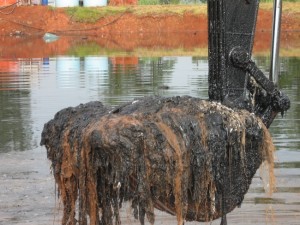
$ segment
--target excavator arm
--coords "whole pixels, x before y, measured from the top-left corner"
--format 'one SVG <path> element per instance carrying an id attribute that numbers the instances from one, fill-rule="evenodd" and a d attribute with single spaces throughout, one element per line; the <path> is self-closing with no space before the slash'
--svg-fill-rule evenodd
<path id="1" fill-rule="evenodd" d="M 254 35 L 256 23 L 259 0 L 208 0 L 208 10 L 209 57 L 209 99 L 222 102 L 226 99 L 230 101 L 234 101 L 243 95 L 246 72 L 241 70 L 232 64 L 230 58 L 230 52 L 237 47 L 241 47 L 251 56 L 254 39 Z"/>
<path id="2" fill-rule="evenodd" d="M 208 0 L 208 36 L 209 78 L 209 99 L 212 101 L 217 101 L 232 108 L 245 109 L 254 113 L 257 117 L 261 118 L 266 127 L 269 127 L 276 116 L 279 112 L 283 113 L 290 108 L 290 100 L 273 82 L 268 79 L 251 58 L 258 12 L 259 0 Z M 227 225 L 225 205 L 226 197 L 224 197 L 223 204 L 223 213 L 221 221 L 221 225 Z M 222 190 L 222 183 L 218 188 Z"/>
<path id="3" fill-rule="evenodd" d="M 261 118 L 268 128 L 273 120 L 280 111 L 282 113 L 290 107 L 290 102 L 287 96 L 279 90 L 273 82 L 267 79 L 263 73 L 255 64 L 251 58 L 253 45 L 259 4 L 259 0 L 208 0 L 208 24 L 209 44 L 208 48 L 209 66 L 209 99 L 213 101 L 218 101 L 233 108 L 246 109 L 254 113 Z M 254 93 L 261 93 L 257 95 Z"/>

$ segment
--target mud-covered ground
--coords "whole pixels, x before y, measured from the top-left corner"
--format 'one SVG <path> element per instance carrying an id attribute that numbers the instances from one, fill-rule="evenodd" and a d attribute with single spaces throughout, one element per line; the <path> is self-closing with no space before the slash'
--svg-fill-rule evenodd
<path id="1" fill-rule="evenodd" d="M 54 182 L 49 170 L 50 166 L 46 159 L 46 156 L 40 148 L 27 152 L 13 152 L 6 154 L 0 154 L 0 168 L 1 172 L 0 179 L 0 225 L 15 224 L 22 224 L 26 225 L 33 224 L 52 224 L 52 221 L 55 220 L 55 210 L 57 210 L 55 203 Z"/>
<path id="2" fill-rule="evenodd" d="M 50 172 L 50 162 L 46 159 L 45 148 L 38 148 L 33 150 L 24 152 L 13 152 L 0 155 L 0 168 L 1 172 L 0 179 L 0 225 L 16 224 L 21 225 L 59 225 L 62 215 L 62 204 L 55 197 L 55 189 L 53 176 Z M 272 201 L 259 202 L 259 200 L 268 197 L 264 192 L 257 193 L 257 189 L 262 189 L 263 185 L 260 176 L 256 175 L 253 180 L 249 191 L 245 198 L 241 208 L 237 208 L 227 215 L 228 224 L 233 225 L 251 225 L 254 223 L 260 225 L 266 224 L 287 225 L 297 225 L 299 221 L 300 217 L 298 205 L 280 204 L 280 202 Z M 121 210 L 121 219 L 123 225 L 139 225 L 139 221 L 134 219 L 130 205 L 126 204 Z M 159 211 L 155 211 L 157 225 L 172 225 L 177 223 L 176 218 Z M 286 182 L 283 171 L 275 172 L 283 177 L 277 180 L 278 187 Z M 285 193 L 285 196 L 274 193 L 273 198 L 275 199 L 290 196 L 288 198 L 299 198 L 296 196 L 292 197 Z M 188 222 L 187 225 L 206 225 L 211 223 Z M 220 225 L 220 220 L 215 220 L 210 224 L 215 225 Z"/>

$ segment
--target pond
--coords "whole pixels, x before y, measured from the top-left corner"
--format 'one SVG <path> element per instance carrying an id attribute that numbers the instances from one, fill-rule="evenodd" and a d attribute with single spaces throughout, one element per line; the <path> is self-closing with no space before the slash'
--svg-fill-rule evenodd
<path id="1" fill-rule="evenodd" d="M 50 172 L 50 164 L 46 157 L 46 150 L 39 146 L 40 138 L 44 123 L 52 119 L 55 113 L 63 108 L 97 100 L 109 105 L 117 105 L 141 96 L 156 95 L 163 96 L 187 95 L 208 99 L 208 61 L 205 49 L 192 51 L 184 49 L 185 53 L 170 52 L 166 55 L 163 51 L 152 54 L 146 51 L 142 53 L 136 53 L 124 50 L 117 52 L 111 49 L 105 49 L 92 42 L 76 42 L 72 47 L 72 51 L 62 51 L 63 46 L 57 45 L 55 50 L 47 51 L 37 54 L 41 39 L 29 43 L 35 46 L 37 50 L 21 54 L 20 49 L 15 51 L 8 50 L 8 56 L 0 57 L 0 216 L 0 224 L 59 224 L 61 203 L 55 200 L 55 194 L 54 181 Z M 270 130 L 277 149 L 276 154 L 275 174 L 277 181 L 277 190 L 271 197 L 266 194 L 258 172 L 241 207 L 229 214 L 228 219 L 229 224 L 240 224 L 241 219 L 246 224 L 297 224 L 300 219 L 300 68 L 300 56 L 282 56 L 281 61 L 281 68 L 279 86 L 291 98 L 291 108 L 283 118 L 279 115 L 273 123 Z M 264 72 L 268 75 L 270 60 L 268 55 L 254 54 L 253 58 Z M 174 224 L 175 218 L 162 213 L 158 213 L 157 224 Z M 124 209 L 124 224 L 138 224 L 126 209 Z M 218 220 L 211 224 L 219 224 Z"/>

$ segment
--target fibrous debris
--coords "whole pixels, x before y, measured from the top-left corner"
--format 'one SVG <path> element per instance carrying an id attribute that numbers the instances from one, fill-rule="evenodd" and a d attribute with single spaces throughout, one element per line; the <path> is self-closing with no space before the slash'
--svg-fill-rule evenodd
<path id="1" fill-rule="evenodd" d="M 41 144 L 46 146 L 48 158 L 52 161 L 55 179 L 64 207 L 62 224 L 103 224 L 107 225 L 121 224 L 119 211 L 124 201 L 131 201 L 134 216 L 144 225 L 145 216 L 152 225 L 155 220 L 154 208 L 164 211 L 177 217 L 178 225 L 182 225 L 184 221 L 210 221 L 225 215 L 241 204 L 255 173 L 264 160 L 273 164 L 273 145 L 268 131 L 259 118 L 245 110 L 234 110 L 218 103 L 187 96 L 166 98 L 160 97 L 150 97 L 140 98 L 116 108 L 106 107 L 101 102 L 92 102 L 64 109 L 57 113 L 54 118 L 45 125 L 43 130 Z"/>

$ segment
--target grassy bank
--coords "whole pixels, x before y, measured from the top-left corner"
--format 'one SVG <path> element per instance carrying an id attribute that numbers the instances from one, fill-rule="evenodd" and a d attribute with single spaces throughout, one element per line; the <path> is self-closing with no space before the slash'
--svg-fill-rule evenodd
<path id="1" fill-rule="evenodd" d="M 138 16 L 145 16 L 152 15 L 150 16 L 169 15 L 182 15 L 186 13 L 189 13 L 197 15 L 207 13 L 207 8 L 206 4 L 202 4 L 198 5 L 148 5 L 126 6 L 109 6 L 96 8 L 76 7 L 67 8 L 66 13 L 71 16 L 74 21 L 81 22 L 86 22 L 93 23 L 102 18 L 107 16 L 116 15 L 124 13 L 131 13 Z M 283 2 L 283 13 L 300 13 L 300 2 Z M 260 4 L 260 9 L 267 10 L 273 10 L 273 2 L 265 2 Z"/>
<path id="2" fill-rule="evenodd" d="M 125 13 L 131 13 L 138 16 L 147 16 L 152 15 L 150 16 L 169 15 L 182 15 L 186 13 L 197 14 L 197 15 L 202 14 L 206 14 L 207 8 L 205 4 L 201 5 L 149 5 L 127 6 L 110 6 L 95 8 L 75 7 L 65 8 L 66 12 L 74 21 L 79 22 L 84 22 L 93 23 L 102 18 L 108 16 L 117 15 Z"/>

